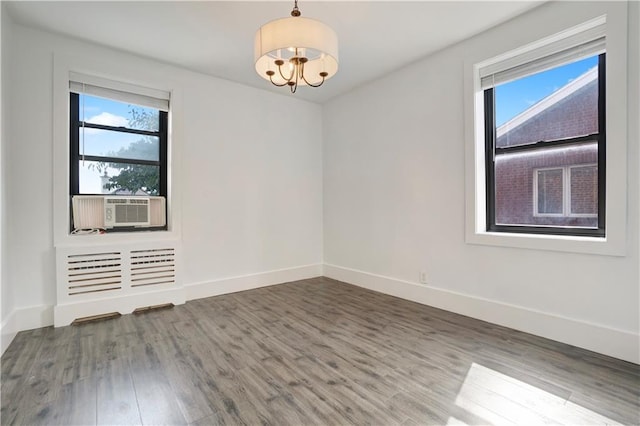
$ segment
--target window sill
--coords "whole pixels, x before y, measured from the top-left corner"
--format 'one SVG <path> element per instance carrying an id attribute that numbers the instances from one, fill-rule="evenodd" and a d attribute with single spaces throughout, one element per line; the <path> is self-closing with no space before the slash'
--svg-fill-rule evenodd
<path id="1" fill-rule="evenodd" d="M 610 239 L 599 237 L 591 237 L 537 234 L 510 233 L 502 232 L 468 232 L 466 238 L 468 244 L 527 249 L 564 252 L 616 256 L 625 256 L 625 241 L 611 241 Z"/>
<path id="2" fill-rule="evenodd" d="M 70 234 L 63 237 L 60 241 L 56 241 L 55 248 L 64 248 L 85 246 L 92 246 L 111 245 L 121 243 L 153 242 L 158 241 L 177 240 L 180 238 L 178 233 L 174 231 L 164 230 L 142 230 L 130 232 L 118 232 L 101 234 L 73 235 Z"/>

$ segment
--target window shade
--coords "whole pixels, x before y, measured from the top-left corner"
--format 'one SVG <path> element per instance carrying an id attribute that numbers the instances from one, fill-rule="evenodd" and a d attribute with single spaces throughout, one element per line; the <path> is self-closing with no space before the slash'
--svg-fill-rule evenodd
<path id="1" fill-rule="evenodd" d="M 169 111 L 170 92 L 166 91 L 139 86 L 81 74 L 70 71 L 70 77 L 69 88 L 71 92 L 96 96 L 156 109 L 163 111 Z"/>
<path id="2" fill-rule="evenodd" d="M 603 53 L 606 49 L 606 40 L 605 36 L 606 26 L 605 18 L 602 17 L 584 25 L 589 28 L 574 28 L 566 35 L 562 34 L 555 36 L 555 40 L 530 49 L 524 52 L 484 66 L 479 69 L 482 90 L 520 78 L 550 69 L 568 63 Z"/>

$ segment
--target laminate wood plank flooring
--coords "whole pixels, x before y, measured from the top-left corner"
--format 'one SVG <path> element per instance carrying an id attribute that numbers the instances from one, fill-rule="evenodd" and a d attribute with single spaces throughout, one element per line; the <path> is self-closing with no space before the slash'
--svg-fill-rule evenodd
<path id="1" fill-rule="evenodd" d="M 4 425 L 107 425 L 167 424 L 174 425 L 301 425 L 550 424 L 640 424 L 640 366 L 596 353 L 321 277 L 188 302 L 180 307 L 57 329 L 50 327 L 19 333 L 1 358 L 1 399 L 0 422 Z"/>

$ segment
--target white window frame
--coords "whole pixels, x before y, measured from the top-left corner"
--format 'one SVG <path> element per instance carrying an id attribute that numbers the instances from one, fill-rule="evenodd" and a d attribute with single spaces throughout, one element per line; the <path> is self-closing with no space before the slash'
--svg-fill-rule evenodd
<path id="1" fill-rule="evenodd" d="M 627 249 L 627 94 L 628 90 L 627 67 L 628 46 L 627 33 L 627 5 L 618 3 L 603 3 L 579 9 L 571 7 L 572 14 L 557 14 L 563 18 L 543 26 L 537 25 L 525 26 L 517 38 L 502 37 L 498 31 L 485 36 L 483 40 L 492 40 L 496 45 L 480 49 L 470 54 L 465 61 L 465 204 L 465 242 L 471 244 L 617 256 L 625 256 Z M 605 30 L 607 59 L 606 86 L 606 117 L 607 141 L 606 152 L 607 164 L 616 166 L 606 167 L 606 237 L 522 234 L 502 232 L 488 232 L 486 228 L 486 192 L 484 122 L 484 99 L 480 73 L 481 68 L 525 54 L 530 56 L 534 51 L 542 52 L 558 41 L 603 23 L 607 26 Z M 557 4 L 554 9 L 569 9 L 569 5 Z M 529 39 L 529 43 L 521 41 Z"/>
<path id="2" fill-rule="evenodd" d="M 572 195 L 571 190 L 571 170 L 577 168 L 581 168 L 597 166 L 597 163 L 590 163 L 586 164 L 539 168 L 533 169 L 533 217 L 561 217 L 592 218 L 597 217 L 597 214 L 585 213 L 573 213 L 571 210 L 571 199 Z M 546 171 L 549 170 L 562 170 L 562 179 L 563 209 L 562 213 L 540 213 L 538 206 L 538 193 L 539 189 L 537 176 L 540 171 Z"/>
<path id="3" fill-rule="evenodd" d="M 53 59 L 53 241 L 55 247 L 64 247 L 83 246 L 165 240 L 179 240 L 181 236 L 181 225 L 182 205 L 180 201 L 181 151 L 179 142 L 182 138 L 182 91 L 176 87 L 173 79 L 161 70 L 148 70 L 141 74 L 139 65 L 120 61 L 106 61 L 98 55 L 70 55 L 62 53 L 55 53 Z M 69 233 L 69 219 L 71 215 L 71 204 L 69 200 L 69 174 L 70 160 L 69 125 L 70 102 L 69 83 L 78 74 L 91 77 L 102 84 L 106 82 L 118 82 L 125 91 L 131 91 L 130 87 L 146 89 L 142 94 L 164 92 L 170 93 L 171 107 L 168 115 L 167 184 L 167 230 L 151 232 L 114 233 L 99 235 L 84 235 L 80 237 Z"/>

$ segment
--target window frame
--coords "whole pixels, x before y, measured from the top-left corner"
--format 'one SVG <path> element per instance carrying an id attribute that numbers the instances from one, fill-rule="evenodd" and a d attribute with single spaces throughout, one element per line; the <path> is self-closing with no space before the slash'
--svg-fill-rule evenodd
<path id="1" fill-rule="evenodd" d="M 590 3 L 588 7 L 575 9 L 566 3 L 553 5 L 555 19 L 551 20 L 535 11 L 530 16 L 546 24 L 524 26 L 518 30 L 519 37 L 506 37 L 510 32 L 497 28 L 477 38 L 477 48 L 468 50 L 463 62 L 464 160 L 464 240 L 466 244 L 477 247 L 512 248 L 537 251 L 622 257 L 629 253 L 630 231 L 629 213 L 632 203 L 629 197 L 629 190 L 635 188 L 630 177 L 628 150 L 629 136 L 634 134 L 628 130 L 633 127 L 629 114 L 629 105 L 636 106 L 637 100 L 633 95 L 636 88 L 631 82 L 628 63 L 632 46 L 628 37 L 628 6 L 623 3 Z M 489 232 L 486 228 L 485 160 L 482 75 L 488 67 L 503 69 L 507 60 L 525 56 L 536 57 L 541 53 L 555 51 L 554 46 L 577 34 L 592 33 L 595 27 L 601 27 L 607 54 L 606 120 L 607 138 L 606 158 L 609 165 L 606 171 L 606 237 L 570 236 L 544 234 Z"/>
<path id="2" fill-rule="evenodd" d="M 495 87 L 488 88 L 483 91 L 484 111 L 485 185 L 486 230 L 489 232 L 506 233 L 535 234 L 570 236 L 584 236 L 602 238 L 606 238 L 606 52 L 598 55 L 598 133 L 571 138 L 547 141 L 540 141 L 532 144 L 509 147 L 496 147 L 495 104 Z M 496 157 L 502 154 L 531 151 L 545 147 L 558 147 L 575 145 L 594 140 L 598 143 L 598 228 L 574 227 L 563 227 L 543 225 L 505 225 L 496 223 L 495 163 Z"/>
<path id="3" fill-rule="evenodd" d="M 84 122 L 80 118 L 80 105 L 79 100 L 80 94 L 70 91 L 70 98 L 70 187 L 70 195 L 105 195 L 100 193 L 96 194 L 80 193 L 79 186 L 80 182 L 79 171 L 79 164 L 81 160 L 130 164 L 157 166 L 159 170 L 159 179 L 158 196 L 167 197 L 167 177 L 168 123 L 168 113 L 158 109 L 159 117 L 158 131 L 150 131 L 125 127 L 120 127 Z M 80 132 L 83 127 L 101 130 L 106 130 L 121 133 L 158 137 L 159 141 L 159 152 L 158 160 L 147 160 L 84 154 L 80 154 Z"/>

